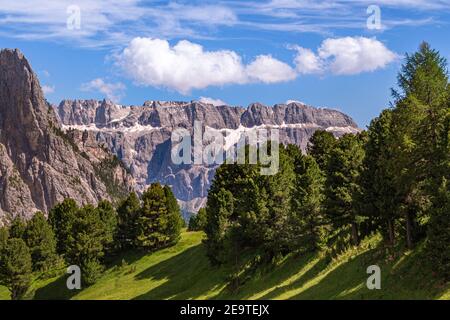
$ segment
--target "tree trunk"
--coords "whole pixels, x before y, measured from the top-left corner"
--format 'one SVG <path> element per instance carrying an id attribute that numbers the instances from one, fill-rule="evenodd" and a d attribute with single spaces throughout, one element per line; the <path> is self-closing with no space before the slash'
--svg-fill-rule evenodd
<path id="1" fill-rule="evenodd" d="M 357 246 L 359 243 L 358 231 L 358 227 L 356 223 L 354 222 L 352 222 L 352 241 L 355 246 Z"/>
<path id="2" fill-rule="evenodd" d="M 392 219 L 388 219 L 388 230 L 389 242 L 391 246 L 395 245 L 395 238 L 394 221 Z"/>
<path id="3" fill-rule="evenodd" d="M 410 211 L 409 208 L 406 212 L 406 237 L 407 247 L 408 249 L 412 249 L 414 248 L 413 239 L 413 233 L 412 216 Z"/>

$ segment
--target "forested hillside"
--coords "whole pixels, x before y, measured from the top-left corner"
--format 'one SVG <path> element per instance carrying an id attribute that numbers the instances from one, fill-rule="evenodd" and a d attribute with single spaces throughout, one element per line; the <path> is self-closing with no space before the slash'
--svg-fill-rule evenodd
<path id="1" fill-rule="evenodd" d="M 221 298 L 303 298 L 312 299 L 345 298 L 424 299 L 449 298 L 450 254 L 450 94 L 446 59 L 424 42 L 417 52 L 407 56 L 398 77 L 398 85 L 393 91 L 393 104 L 373 120 L 367 130 L 357 134 L 347 134 L 338 139 L 326 131 L 315 131 L 305 155 L 297 146 L 267 144 L 272 153 L 279 149 L 279 172 L 274 175 L 261 175 L 262 164 L 220 165 L 208 195 L 207 204 L 189 224 L 189 231 L 180 239 L 182 224 L 179 208 L 170 188 L 152 184 L 139 199 L 133 192 L 116 207 L 105 200 L 94 206 L 77 207 L 73 200 L 68 199 L 51 210 L 48 221 L 41 215 L 36 215 L 29 223 L 16 219 L 10 227 L 0 229 L 0 283 L 9 289 L 12 298 L 148 299 Z M 64 266 L 77 263 L 83 270 L 83 291 L 69 291 L 65 286 Z M 367 268 L 378 264 L 382 274 L 381 290 L 369 290 L 366 286 Z"/>

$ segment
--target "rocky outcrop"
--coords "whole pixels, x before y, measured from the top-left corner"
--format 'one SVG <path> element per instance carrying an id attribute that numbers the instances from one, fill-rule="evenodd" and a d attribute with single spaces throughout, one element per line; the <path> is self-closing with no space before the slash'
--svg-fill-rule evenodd
<path id="1" fill-rule="evenodd" d="M 120 158 L 136 180 L 137 189 L 142 190 L 150 183 L 157 181 L 171 185 L 185 212 L 196 212 L 205 202 L 208 189 L 214 176 L 216 165 L 174 165 L 171 160 L 171 134 L 175 129 L 185 128 L 192 134 L 195 121 L 201 121 L 203 131 L 215 130 L 220 132 L 230 140 L 237 141 L 240 135 L 254 128 L 279 128 L 281 144 L 296 144 L 304 150 L 312 134 L 319 129 L 327 130 L 338 136 L 359 131 L 355 122 L 348 116 L 338 111 L 327 109 L 317 109 L 300 103 L 278 104 L 271 107 L 256 103 L 247 108 L 227 106 L 216 106 L 195 101 L 187 102 L 146 101 L 142 106 L 126 106 L 116 105 L 108 101 L 80 100 L 66 101 L 55 107 L 64 129 L 82 131 L 92 139 L 103 145 Z"/>
<path id="2" fill-rule="evenodd" d="M 37 211 L 47 212 L 56 203 L 67 197 L 73 198 L 80 204 L 95 203 L 102 199 L 112 199 L 111 190 L 127 190 L 131 188 L 132 179 L 121 166 L 113 163 L 111 153 L 99 147 L 96 141 L 91 141 L 90 151 L 86 145 L 77 145 L 71 137 L 61 129 L 60 123 L 53 109 L 45 99 L 38 80 L 27 60 L 19 50 L 0 50 L 0 219 L 3 223 L 15 216 L 30 217 Z M 80 124 L 85 122 L 108 123 L 110 118 L 96 117 L 98 106 L 91 110 L 95 114 L 90 114 L 86 104 L 76 109 L 68 110 L 65 121 L 73 121 L 81 117 Z M 107 163 L 112 165 L 107 171 L 113 174 L 101 176 Z M 63 115 L 63 108 L 59 111 L 59 116 Z"/>

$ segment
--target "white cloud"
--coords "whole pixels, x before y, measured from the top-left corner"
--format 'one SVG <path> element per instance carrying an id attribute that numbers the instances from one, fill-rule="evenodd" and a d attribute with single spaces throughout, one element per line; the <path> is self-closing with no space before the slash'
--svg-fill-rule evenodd
<path id="1" fill-rule="evenodd" d="M 297 46 L 293 48 L 298 51 L 294 61 L 297 71 L 301 74 L 308 74 L 321 73 L 323 70 L 322 61 L 313 51 L 309 49 Z"/>
<path id="2" fill-rule="evenodd" d="M 273 83 L 289 81 L 295 79 L 297 76 L 296 71 L 287 64 L 278 60 L 273 58 L 269 55 L 260 55 L 252 62 L 246 67 L 246 71 L 249 78 L 259 82 L 268 83 Z"/>
<path id="3" fill-rule="evenodd" d="M 216 99 L 208 97 L 200 97 L 199 102 L 201 102 L 207 104 L 211 104 L 215 106 L 220 106 L 227 105 L 227 103 L 222 100 L 218 99 Z"/>
<path id="4" fill-rule="evenodd" d="M 54 93 L 55 89 L 55 86 L 42 85 L 42 90 L 45 95 Z"/>
<path id="5" fill-rule="evenodd" d="M 236 52 L 227 50 L 205 51 L 202 46 L 185 40 L 180 41 L 172 47 L 167 40 L 147 38 L 134 38 L 122 52 L 115 57 L 118 66 L 139 85 L 170 88 L 185 94 L 194 89 L 201 89 L 211 86 L 220 86 L 230 84 L 242 84 L 254 82 L 272 83 L 291 80 L 295 78 L 295 72 L 290 66 L 269 56 L 258 56 L 254 61 L 247 65 L 243 63 L 242 59 Z"/>
<path id="6" fill-rule="evenodd" d="M 114 83 L 106 83 L 102 78 L 97 78 L 89 82 L 82 84 L 81 89 L 83 91 L 98 91 L 104 95 L 105 97 L 114 102 L 119 102 L 123 95 L 126 88 L 124 84 L 120 82 Z"/>
<path id="7" fill-rule="evenodd" d="M 350 75 L 374 71 L 385 67 L 396 59 L 397 55 L 391 51 L 381 42 L 375 39 L 362 37 L 343 37 L 345 38 L 327 39 L 323 41 L 316 54 L 310 50 L 299 47 L 294 48 L 298 51 L 295 60 L 297 71 L 304 74 L 331 73 L 337 75 Z"/>

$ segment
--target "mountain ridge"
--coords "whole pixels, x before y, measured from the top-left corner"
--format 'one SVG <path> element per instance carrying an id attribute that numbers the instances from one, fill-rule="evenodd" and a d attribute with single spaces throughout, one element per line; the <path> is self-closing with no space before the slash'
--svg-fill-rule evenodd
<path id="1" fill-rule="evenodd" d="M 89 136 L 118 156 L 130 170 L 136 181 L 138 191 L 142 191 L 149 184 L 157 181 L 171 186 L 185 213 L 195 212 L 205 204 L 207 192 L 213 178 L 217 165 L 192 166 L 180 165 L 172 165 L 170 157 L 171 143 L 170 139 L 173 131 L 179 128 L 187 129 L 192 135 L 195 121 L 201 121 L 203 131 L 210 130 L 219 130 L 225 137 L 234 135 L 236 139 L 250 130 L 263 128 L 280 130 L 280 142 L 284 144 L 295 144 L 305 151 L 309 139 L 316 130 L 320 129 L 330 131 L 338 137 L 346 133 L 355 133 L 361 131 L 353 119 L 340 111 L 324 108 L 316 108 L 297 102 L 267 106 L 260 103 L 252 103 L 247 108 L 226 105 L 218 106 L 198 101 L 185 102 L 181 101 L 146 101 L 140 106 L 125 106 L 106 100 L 77 100 L 63 100 L 58 106 L 53 105 L 64 129 L 68 131 L 74 130 L 86 132 Z"/>
<path id="2" fill-rule="evenodd" d="M 111 185 L 121 184 L 124 190 L 129 189 L 133 179 L 126 174 L 125 169 L 120 167 L 109 168 L 113 173 L 109 176 L 115 181 L 103 181 L 101 174 L 102 164 L 113 156 L 99 147 L 91 146 L 97 151 L 88 154 L 76 146 L 69 136 L 64 133 L 50 104 L 46 101 L 38 79 L 31 66 L 20 50 L 5 49 L 0 51 L 0 225 L 17 216 L 29 219 L 37 210 L 45 213 L 57 203 L 68 197 L 75 199 L 79 204 L 96 203 L 103 199 L 114 200 L 109 191 Z"/>

